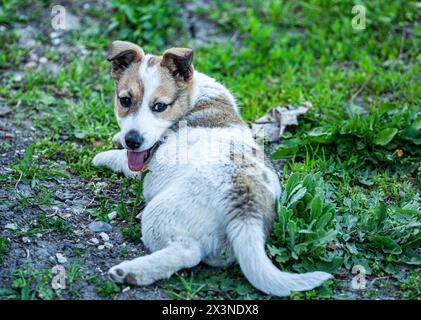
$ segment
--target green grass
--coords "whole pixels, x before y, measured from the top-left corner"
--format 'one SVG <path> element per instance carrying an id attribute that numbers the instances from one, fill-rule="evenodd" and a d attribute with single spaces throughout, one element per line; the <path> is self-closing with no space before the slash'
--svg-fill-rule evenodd
<path id="1" fill-rule="evenodd" d="M 100 297 L 105 298 L 113 297 L 121 291 L 121 287 L 114 282 L 110 281 L 105 281 L 97 287 L 96 291 Z"/>
<path id="2" fill-rule="evenodd" d="M 7 247 L 9 243 L 8 239 L 3 237 L 0 237 L 0 266 L 3 262 L 4 256 L 5 255 L 7 251 Z"/>
<path id="3" fill-rule="evenodd" d="M 278 219 L 268 245 L 268 252 L 281 269 L 303 271 L 317 268 L 350 275 L 354 265 L 364 266 L 368 281 L 383 276 L 391 282 L 375 281 L 375 288 L 349 293 L 349 283 L 334 281 L 316 290 L 292 295 L 293 299 L 306 299 L 374 297 L 378 289 L 393 298 L 419 298 L 420 282 L 419 257 L 421 214 L 419 189 L 421 180 L 420 158 L 421 100 L 420 54 L 421 30 L 415 1 L 358 1 L 367 7 L 366 30 L 353 30 L 351 25 L 353 1 L 223 1 L 213 1 L 211 10 L 197 9 L 196 15 L 205 16 L 216 24 L 212 34 L 225 35 L 229 40 L 235 31 L 240 45 L 228 40 L 222 45 L 209 36 L 209 42 L 195 51 L 194 67 L 223 82 L 236 96 L 243 117 L 248 123 L 260 117 L 273 106 L 297 105 L 310 100 L 313 108 L 300 118 L 298 126 L 288 128 L 272 157 L 287 161 L 280 177 L 285 191 L 278 204 Z M 66 161 L 66 170 L 73 175 L 89 180 L 119 181 L 120 199 L 110 199 L 100 192 L 95 195 L 99 205 L 88 212 L 95 218 L 106 221 L 109 212 L 117 211 L 119 219 L 128 222 L 121 230 L 126 239 L 139 242 L 140 230 L 134 222 L 134 214 L 145 205 L 139 196 L 140 184 L 103 169 L 93 168 L 90 163 L 95 153 L 111 148 L 111 137 L 118 131 L 112 105 L 113 85 L 104 53 L 113 38 L 138 42 L 146 51 L 157 54 L 169 47 L 193 45 L 180 19 L 185 1 L 138 1 L 111 1 L 107 4 L 110 20 L 101 20 L 94 2 L 88 12 L 97 22 L 67 34 L 64 41 L 72 47 L 83 46 L 91 51 L 84 57 L 70 50 L 64 63 L 61 56 L 47 51 L 43 54 L 61 64 L 58 74 L 22 69 L 28 50 L 17 47 L 18 37 L 12 32 L 0 32 L 0 41 L 6 45 L 0 54 L 0 96 L 7 105 L 13 106 L 17 118 L 29 114 L 37 132 L 37 140 L 21 160 L 11 166 L 12 174 L 0 180 L 10 189 L 18 183 L 31 184 L 34 196 L 20 199 L 23 206 L 37 206 L 48 203 L 48 190 L 42 190 L 42 181 L 61 176 L 49 166 L 56 161 Z M 203 293 L 202 298 L 256 298 L 256 290 L 234 276 L 238 270 L 234 268 L 217 275 L 193 274 L 191 278 L 177 278 L 161 283 L 176 298 L 194 298 Z M 19 1 L 9 1 L 1 8 L 0 17 L 14 16 L 5 26 L 10 27 L 25 19 L 17 9 Z M 100 292 L 105 296 L 118 292 L 109 284 L 104 284 Z M 23 72 L 23 80 L 18 84 L 12 80 L 17 69 Z M 207 296 L 209 290 L 216 292 Z"/>

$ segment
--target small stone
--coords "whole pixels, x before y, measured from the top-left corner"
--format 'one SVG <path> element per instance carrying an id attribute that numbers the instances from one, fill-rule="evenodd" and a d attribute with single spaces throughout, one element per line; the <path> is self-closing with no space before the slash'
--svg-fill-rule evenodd
<path id="1" fill-rule="evenodd" d="M 135 216 L 135 219 L 140 221 L 141 219 L 141 213 L 139 213 L 139 214 Z"/>
<path id="2" fill-rule="evenodd" d="M 52 38 L 52 44 L 56 46 L 60 44 L 61 42 L 62 41 L 58 38 L 54 38 L 53 40 Z"/>
<path id="3" fill-rule="evenodd" d="M 91 223 L 88 226 L 89 229 L 94 232 L 109 232 L 112 230 L 112 226 L 108 223 L 101 221 L 95 221 Z"/>
<path id="4" fill-rule="evenodd" d="M 14 82 L 21 82 L 23 78 L 22 74 L 16 74 L 13 79 Z"/>
<path id="5" fill-rule="evenodd" d="M 10 107 L 4 105 L 0 105 L 0 116 L 4 116 L 10 114 L 12 111 Z"/>
<path id="6" fill-rule="evenodd" d="M 106 232 L 102 232 L 99 234 L 103 241 L 109 241 L 110 238 L 109 238 L 108 234 L 104 233 Z"/>
<path id="7" fill-rule="evenodd" d="M 48 61 L 49 60 L 45 57 L 41 57 L 39 60 L 39 63 L 42 64 L 46 64 Z"/>
<path id="8" fill-rule="evenodd" d="M 90 238 L 92 239 L 88 240 L 88 243 L 94 245 L 95 245 L 99 244 L 99 240 L 96 238 Z"/>
<path id="9" fill-rule="evenodd" d="M 125 287 L 122 291 L 122 292 L 126 292 L 130 290 L 130 287 L 129 286 Z"/>
<path id="10" fill-rule="evenodd" d="M 4 228 L 6 229 L 13 230 L 17 230 L 18 228 L 18 226 L 14 223 L 8 223 L 10 224 L 6 224 Z"/>
<path id="11" fill-rule="evenodd" d="M 37 66 L 36 62 L 32 61 L 29 62 L 24 65 L 25 70 L 26 69 L 33 69 L 37 67 Z"/>
<path id="12" fill-rule="evenodd" d="M 113 248 L 113 244 L 109 242 L 105 242 L 104 245 L 107 249 L 112 249 Z"/>
<path id="13" fill-rule="evenodd" d="M 117 216 L 117 212 L 115 211 L 112 212 L 108 214 L 108 219 L 110 220 L 114 220 Z"/>
<path id="14" fill-rule="evenodd" d="M 62 254 L 61 253 L 57 253 L 56 256 L 58 263 L 63 264 L 67 262 L 67 258 Z"/>
<path id="15" fill-rule="evenodd" d="M 56 32 L 51 32 L 50 35 L 51 38 L 58 38 L 60 35 L 60 33 Z"/>
<path id="16" fill-rule="evenodd" d="M 29 237 L 23 237 L 22 240 L 24 243 L 30 243 L 31 241 Z"/>
<path id="17" fill-rule="evenodd" d="M 98 248 L 98 250 L 101 250 L 105 249 L 105 245 L 99 245 Z"/>

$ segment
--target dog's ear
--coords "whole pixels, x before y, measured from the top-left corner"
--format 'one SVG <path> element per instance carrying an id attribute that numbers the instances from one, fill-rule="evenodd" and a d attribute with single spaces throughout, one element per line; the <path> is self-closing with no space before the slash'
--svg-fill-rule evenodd
<path id="1" fill-rule="evenodd" d="M 125 69 L 131 64 L 135 62 L 140 62 L 144 55 L 143 50 L 138 46 L 130 42 L 122 41 L 113 41 L 107 55 L 107 60 L 112 63 L 112 74 L 113 78 L 118 78 Z"/>
<path id="2" fill-rule="evenodd" d="M 193 49 L 189 48 L 172 48 L 167 50 L 163 53 L 163 57 L 161 62 L 161 66 L 169 69 L 172 75 L 176 78 L 180 78 L 186 81 L 192 76 L 193 70 L 192 64 L 193 54 Z"/>

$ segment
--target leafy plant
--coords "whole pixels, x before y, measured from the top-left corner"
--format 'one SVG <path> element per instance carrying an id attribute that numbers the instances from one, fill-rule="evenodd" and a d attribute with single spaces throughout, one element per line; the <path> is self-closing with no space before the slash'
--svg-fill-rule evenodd
<path id="1" fill-rule="evenodd" d="M 328 243 L 336 240 L 337 234 L 334 223 L 335 211 L 335 207 L 329 200 L 326 195 L 324 181 L 319 174 L 309 174 L 293 173 L 289 178 L 277 204 L 277 216 L 278 220 L 275 224 L 271 242 L 268 246 L 270 255 L 275 257 L 275 260 L 282 265 L 292 260 L 302 260 L 304 264 L 310 265 L 319 259 L 324 261 L 317 266 L 323 265 L 321 269 L 327 271 L 338 268 L 341 262 L 335 256 L 327 257 L 326 252 L 326 248 Z"/>
<path id="2" fill-rule="evenodd" d="M 178 37 L 183 27 L 182 21 L 178 17 L 181 11 L 180 5 L 175 1 L 169 1 L 159 0 L 155 1 L 139 0 L 134 1 L 122 0 L 113 0 L 108 3 L 109 7 L 113 9 L 112 22 L 107 30 L 112 31 L 116 31 L 120 39 L 125 39 L 133 41 L 143 45 L 159 47 L 162 48 L 166 42 Z"/>
<path id="3" fill-rule="evenodd" d="M 113 296 L 121 291 L 121 288 L 114 282 L 110 281 L 106 281 L 97 287 L 96 291 L 100 297 L 105 298 L 112 296 Z"/>
<path id="4" fill-rule="evenodd" d="M 359 167 L 367 164 L 376 165 L 389 165 L 409 159 L 420 157 L 421 131 L 421 110 L 417 107 L 405 107 L 397 112 L 393 105 L 383 104 L 377 109 L 371 108 L 369 112 L 359 113 L 350 113 L 346 120 L 332 119 L 328 122 L 322 122 L 322 126 L 314 127 L 308 130 L 304 131 L 293 137 L 289 133 L 285 135 L 285 139 L 273 156 L 275 158 L 289 158 L 297 156 L 303 157 L 308 148 L 316 149 L 322 147 L 326 149 L 326 153 L 331 153 L 346 161 L 350 166 Z"/>
<path id="5" fill-rule="evenodd" d="M 50 270 L 41 271 L 33 271 L 21 268 L 14 271 L 12 277 L 12 286 L 14 293 L 13 299 L 22 300 L 33 300 L 39 298 L 45 300 L 50 300 L 58 296 L 60 291 L 55 291 L 52 289 L 50 284 L 52 277 Z M 8 292 L 9 296 L 12 292 Z"/>
<path id="6" fill-rule="evenodd" d="M 7 246 L 9 243 L 10 242 L 6 239 L 8 238 L 0 237 L 0 264 L 4 263 L 3 262 L 3 257 L 6 252 L 7 252 Z"/>
<path id="7" fill-rule="evenodd" d="M 39 233 L 47 233 L 53 231 L 62 236 L 69 235 L 71 232 L 71 228 L 67 222 L 61 218 L 57 217 L 48 217 L 44 214 L 39 214 L 36 221 L 31 224 L 31 230 L 24 234 L 29 235 Z"/>

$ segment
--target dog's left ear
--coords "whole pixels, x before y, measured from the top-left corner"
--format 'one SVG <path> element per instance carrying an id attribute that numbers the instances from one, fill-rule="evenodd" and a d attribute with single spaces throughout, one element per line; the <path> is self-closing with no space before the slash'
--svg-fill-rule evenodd
<path id="1" fill-rule="evenodd" d="M 193 58 L 193 49 L 189 48 L 172 48 L 167 50 L 163 53 L 163 57 L 161 62 L 161 66 L 168 68 L 172 75 L 176 78 L 180 78 L 186 81 L 192 76 L 193 72 L 192 60 Z"/>
<path id="2" fill-rule="evenodd" d="M 112 63 L 112 76 L 116 79 L 120 76 L 123 71 L 127 69 L 129 65 L 135 62 L 140 62 L 144 56 L 144 52 L 140 47 L 133 43 L 124 41 L 113 41 L 107 55 L 107 60 Z"/>

